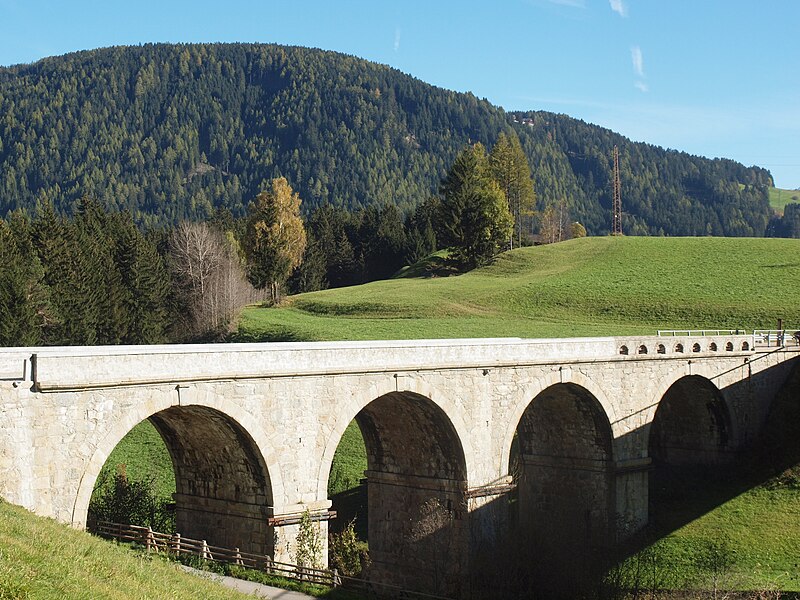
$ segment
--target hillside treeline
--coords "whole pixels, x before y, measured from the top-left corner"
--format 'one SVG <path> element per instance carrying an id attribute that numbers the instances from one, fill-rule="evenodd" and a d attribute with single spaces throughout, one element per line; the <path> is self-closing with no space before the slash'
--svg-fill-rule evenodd
<path id="1" fill-rule="evenodd" d="M 243 217 L 247 203 L 272 179 L 283 175 L 303 199 L 306 216 L 324 204 L 354 212 L 372 206 L 394 206 L 407 215 L 432 196 L 459 151 L 470 142 L 493 146 L 501 132 L 516 131 L 532 169 L 537 212 L 556 206 L 584 224 L 589 234 L 604 234 L 610 230 L 612 148 L 619 145 L 625 230 L 628 234 L 673 235 L 765 235 L 771 214 L 766 191 L 772 180 L 768 171 L 727 160 L 709 160 L 628 140 L 608 130 L 561 115 L 539 112 L 510 114 L 472 95 L 439 89 L 391 68 L 337 53 L 295 47 L 235 44 L 158 45 L 85 51 L 0 70 L 0 217 L 18 208 L 32 217 L 36 203 L 51 202 L 57 214 L 76 215 L 81 197 L 94 197 L 109 211 L 127 211 L 137 225 L 147 228 L 172 226 L 182 220 L 207 221 L 221 208 Z"/>
<path id="2" fill-rule="evenodd" d="M 106 212 L 97 200 L 83 199 L 77 203 L 74 217 L 60 217 L 49 202 L 41 203 L 33 219 L 17 210 L 0 222 L 0 346 L 146 344 L 224 339 L 240 308 L 248 303 L 279 300 L 264 289 L 256 289 L 252 283 L 279 261 L 273 257 L 257 264 L 250 261 L 254 213 L 239 219 L 223 208 L 203 222 L 184 221 L 173 227 L 141 232 L 128 211 Z M 371 206 L 353 213 L 326 204 L 314 210 L 303 226 L 308 240 L 299 265 L 276 282 L 281 293 L 309 291 L 354 284 L 387 277 L 402 266 L 429 254 L 435 248 L 435 235 L 423 208 L 406 219 L 395 205 Z"/>

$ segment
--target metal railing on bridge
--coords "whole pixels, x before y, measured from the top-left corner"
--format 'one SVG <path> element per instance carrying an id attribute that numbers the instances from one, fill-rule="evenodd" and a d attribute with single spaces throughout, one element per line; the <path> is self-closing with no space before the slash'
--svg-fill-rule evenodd
<path id="1" fill-rule="evenodd" d="M 754 343 L 754 347 L 791 347 L 800 348 L 800 330 L 790 330 L 784 329 L 782 330 L 755 330 L 753 333 Z"/>
<path id="2" fill-rule="evenodd" d="M 657 334 L 660 337 L 715 337 L 733 335 L 739 336 L 744 335 L 750 335 L 747 331 L 739 329 L 734 330 L 712 329 L 703 329 L 701 330 L 658 330 Z"/>

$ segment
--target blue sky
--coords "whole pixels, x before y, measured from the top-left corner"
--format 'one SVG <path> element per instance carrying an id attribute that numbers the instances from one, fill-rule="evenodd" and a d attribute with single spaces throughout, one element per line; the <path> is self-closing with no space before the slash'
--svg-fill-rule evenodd
<path id="1" fill-rule="evenodd" d="M 390 65 L 431 84 L 459 91 L 469 91 L 509 110 L 540 109 L 564 113 L 613 129 L 631 138 L 710 157 L 723 156 L 770 169 L 779 187 L 800 189 L 800 0 L 520 0 L 448 1 L 318 0 L 208 1 L 130 0 L 80 1 L 0 0 L 0 65 L 33 62 L 43 57 L 104 46 L 156 42 L 273 42 L 336 50 Z"/>

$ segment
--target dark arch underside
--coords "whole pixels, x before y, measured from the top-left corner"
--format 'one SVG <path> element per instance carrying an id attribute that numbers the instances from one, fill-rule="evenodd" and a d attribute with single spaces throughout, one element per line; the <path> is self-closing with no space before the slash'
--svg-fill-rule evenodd
<path id="1" fill-rule="evenodd" d="M 712 382 L 702 376 L 686 376 L 675 382 L 667 391 L 660 402 L 650 430 L 649 451 L 655 465 L 683 466 L 692 465 L 700 466 L 724 463 L 730 458 L 731 441 L 731 429 L 730 416 L 722 394 Z"/>
<path id="2" fill-rule="evenodd" d="M 584 575 L 588 577 L 595 567 L 596 560 L 608 546 L 612 532 L 614 509 L 613 435 L 608 419 L 601 405 L 591 393 L 576 384 L 556 384 L 546 389 L 533 399 L 520 420 L 511 462 L 518 488 L 517 527 L 519 553 L 526 561 L 527 572 L 532 579 L 534 589 L 548 597 L 561 597 L 578 592 Z"/>
<path id="3" fill-rule="evenodd" d="M 364 438 L 367 454 L 368 533 L 372 563 L 368 575 L 377 580 L 411 589 L 450 596 L 457 596 L 465 579 L 466 558 L 468 543 L 465 456 L 458 436 L 446 413 L 426 397 L 408 392 L 397 392 L 378 397 L 355 416 Z"/>
<path id="4" fill-rule="evenodd" d="M 268 523 L 268 509 L 272 504 L 272 492 L 266 466 L 255 443 L 239 424 L 219 411 L 201 406 L 173 407 L 152 415 L 150 419 L 162 437 L 170 453 L 175 471 L 176 487 L 176 529 L 185 537 L 207 540 L 210 544 L 272 555 L 273 549 L 273 535 Z"/>

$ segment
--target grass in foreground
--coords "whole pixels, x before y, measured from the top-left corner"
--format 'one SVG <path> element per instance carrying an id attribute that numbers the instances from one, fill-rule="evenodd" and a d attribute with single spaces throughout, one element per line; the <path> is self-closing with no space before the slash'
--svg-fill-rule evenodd
<path id="1" fill-rule="evenodd" d="M 35 516 L 23 509 L 0 500 L 0 598 L 75 599 L 182 599 L 193 600 L 197 598 L 234 599 L 252 598 L 182 572 L 177 566 L 137 553 L 48 519 Z"/>
<path id="2" fill-rule="evenodd" d="M 643 575 L 645 588 L 651 586 L 654 578 L 657 587 L 672 589 L 713 589 L 715 579 L 720 589 L 739 590 L 763 590 L 800 591 L 800 488 L 759 486 L 744 492 L 654 543 L 645 553 L 645 561 L 650 566 Z M 702 486 L 694 487 L 694 493 L 704 494 L 708 491 Z M 630 559 L 627 568 L 632 568 L 636 563 L 636 559 Z"/>
<path id="3" fill-rule="evenodd" d="M 581 239 L 545 246 L 525 248 L 501 254 L 493 265 L 451 278 L 403 278 L 294 296 L 279 308 L 248 307 L 241 316 L 236 341 L 299 341 L 359 339 L 407 339 L 479 337 L 570 337 L 651 334 L 657 329 L 744 328 L 774 328 L 779 317 L 789 324 L 800 323 L 800 310 L 791 283 L 800 277 L 800 240 L 740 238 L 674 238 L 610 237 Z"/>

